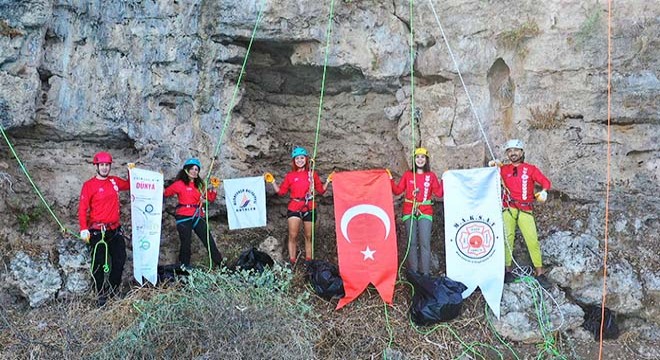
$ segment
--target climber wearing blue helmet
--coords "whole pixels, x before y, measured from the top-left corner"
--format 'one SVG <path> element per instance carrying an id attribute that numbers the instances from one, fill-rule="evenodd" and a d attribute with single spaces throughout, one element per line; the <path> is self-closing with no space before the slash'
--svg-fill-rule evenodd
<path id="1" fill-rule="evenodd" d="M 178 199 L 178 203 L 175 213 L 176 225 L 180 238 L 180 245 L 179 260 L 183 269 L 190 269 L 192 232 L 193 229 L 210 253 L 211 258 L 216 265 L 220 266 L 222 262 L 222 257 L 211 235 L 208 231 L 204 213 L 205 201 L 213 202 L 217 197 L 217 190 L 213 187 L 209 188 L 200 175 L 201 163 L 198 158 L 190 158 L 184 162 L 183 168 L 179 171 L 173 183 L 164 190 L 164 197 L 176 195 Z"/>
<path id="2" fill-rule="evenodd" d="M 199 159 L 195 158 L 191 158 L 187 160 L 186 160 L 183 166 L 184 168 L 184 169 L 190 166 L 191 165 L 196 165 L 200 171 L 201 169 L 201 163 Z"/>
<path id="3" fill-rule="evenodd" d="M 325 184 L 322 183 L 317 172 L 310 169 L 309 154 L 305 148 L 297 146 L 291 151 L 292 167 L 291 171 L 287 173 L 280 186 L 277 184 L 271 173 L 265 173 L 265 180 L 271 184 L 279 196 L 283 196 L 290 192 L 290 200 L 288 206 L 287 216 L 288 230 L 288 248 L 290 263 L 295 264 L 297 257 L 297 238 L 301 227 L 304 223 L 305 253 L 305 260 L 312 260 L 312 230 L 317 217 L 315 213 L 316 204 L 314 198 L 316 194 L 320 195 L 324 194 L 331 180 L 331 176 L 329 176 Z"/>
<path id="4" fill-rule="evenodd" d="M 308 157 L 308 154 L 305 148 L 301 147 L 295 147 L 292 151 L 291 155 L 292 159 L 294 159 L 299 156 L 303 156 Z"/>

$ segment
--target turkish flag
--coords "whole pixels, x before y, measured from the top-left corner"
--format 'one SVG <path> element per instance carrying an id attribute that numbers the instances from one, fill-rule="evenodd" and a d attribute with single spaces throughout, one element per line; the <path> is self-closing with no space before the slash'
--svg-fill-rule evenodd
<path id="1" fill-rule="evenodd" d="M 339 269 L 344 284 L 345 296 L 338 303 L 337 310 L 353 300 L 363 292 L 370 283 L 374 285 L 384 301 L 391 305 L 397 273 L 397 250 L 395 222 L 391 186 L 391 180 L 384 169 L 335 173 L 333 177 L 333 190 Z"/>

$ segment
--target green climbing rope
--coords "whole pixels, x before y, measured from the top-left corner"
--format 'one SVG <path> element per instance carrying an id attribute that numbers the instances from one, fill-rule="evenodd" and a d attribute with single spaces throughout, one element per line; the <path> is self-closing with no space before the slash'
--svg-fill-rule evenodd
<path id="1" fill-rule="evenodd" d="M 110 269 L 108 258 L 108 245 L 105 239 L 105 230 L 101 228 L 101 240 L 94 245 L 93 249 L 90 270 L 90 272 L 93 276 L 94 274 L 96 255 L 97 249 L 99 245 L 103 245 L 105 249 L 103 269 L 104 273 L 109 273 Z"/>
<path id="2" fill-rule="evenodd" d="M 323 102 L 325 91 L 325 85 L 327 73 L 327 67 L 329 54 L 330 44 L 334 14 L 334 0 L 331 0 L 329 13 L 326 30 L 326 39 L 324 59 L 320 94 L 316 125 L 315 136 L 312 159 L 316 159 L 316 158 L 320 128 L 320 124 L 323 108 Z M 311 238 L 312 246 L 312 259 L 314 258 L 315 240 L 315 221 L 316 211 L 312 211 L 312 234 Z M 310 186 L 313 203 L 315 200 L 315 186 L 313 176 L 310 180 Z M 316 161 L 311 161 L 311 169 L 313 175 L 316 167 Z"/>
<path id="3" fill-rule="evenodd" d="M 215 161 L 220 151 L 220 147 L 230 120 L 231 120 L 233 110 L 243 77 L 244 76 L 247 63 L 258 28 L 260 23 L 263 18 L 263 14 L 265 7 L 265 0 L 262 0 L 260 4 L 258 14 L 252 31 L 251 36 L 236 84 L 235 84 L 234 88 L 220 134 L 217 141 L 206 178 L 204 182 L 205 194 L 207 193 L 207 185 L 211 176 Z M 211 257 L 210 236 L 210 228 L 208 218 L 209 211 L 208 210 L 209 202 L 205 201 L 205 216 L 207 232 L 206 241 L 207 239 L 207 249 L 209 257 L 209 270 L 211 270 L 213 266 L 213 262 Z"/>
<path id="4" fill-rule="evenodd" d="M 0 126 L 0 131 L 12 154 L 16 160 L 20 167 L 23 172 L 35 191 L 37 195 L 51 216 L 56 222 L 59 226 L 62 233 L 67 232 L 76 237 L 80 239 L 78 234 L 66 228 L 56 215 L 33 180 L 25 166 L 19 157 L 7 135 L 1 123 Z"/>

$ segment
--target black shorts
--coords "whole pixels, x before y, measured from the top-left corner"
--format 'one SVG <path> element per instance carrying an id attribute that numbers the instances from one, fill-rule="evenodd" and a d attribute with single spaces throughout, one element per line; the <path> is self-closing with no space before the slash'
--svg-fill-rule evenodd
<path id="1" fill-rule="evenodd" d="M 287 213 L 287 218 L 295 217 L 300 218 L 305 222 L 310 222 L 314 221 L 315 223 L 318 219 L 318 215 L 315 214 L 315 210 L 307 211 L 294 211 L 288 210 Z"/>

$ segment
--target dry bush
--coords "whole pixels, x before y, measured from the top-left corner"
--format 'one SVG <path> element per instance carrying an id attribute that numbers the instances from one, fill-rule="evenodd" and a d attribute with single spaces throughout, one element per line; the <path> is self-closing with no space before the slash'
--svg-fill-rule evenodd
<path id="1" fill-rule="evenodd" d="M 0 308 L 0 358 L 15 359 L 311 359 L 503 359 L 558 358 L 533 344 L 509 344 L 500 340 L 490 324 L 493 319 L 486 314 L 484 301 L 478 291 L 464 301 L 462 314 L 455 320 L 432 327 L 417 327 L 410 321 L 409 310 L 412 294 L 411 286 L 405 281 L 397 282 L 393 306 L 385 306 L 375 289 L 370 287 L 357 299 L 338 312 L 334 310 L 336 304 L 310 295 L 302 266 L 297 266 L 292 273 L 284 268 L 261 275 L 195 272 L 186 284 L 178 283 L 167 287 L 134 289 L 126 298 L 112 300 L 104 307 L 96 309 L 91 295 L 83 301 L 58 302 L 51 306 L 33 310 Z M 583 353 L 572 341 L 561 341 L 556 344 L 561 354 Z M 597 343 L 592 342 L 581 347 L 587 350 L 597 349 Z"/>
<path id="2" fill-rule="evenodd" d="M 540 30 L 538 24 L 532 20 L 526 22 L 514 29 L 500 33 L 498 37 L 498 42 L 504 47 L 516 51 L 521 57 L 525 57 L 528 51 L 524 45 L 527 40 L 540 34 Z"/>
<path id="3" fill-rule="evenodd" d="M 6 20 L 0 20 L 0 36 L 7 36 L 12 39 L 15 37 L 24 35 L 23 34 L 23 33 L 15 28 L 14 28 L 8 24 Z"/>
<path id="4" fill-rule="evenodd" d="M 98 351 L 89 356 L 95 359 L 145 359 L 178 358 L 231 359 L 253 358 L 257 359 L 274 358 L 307 359 L 313 351 L 315 324 L 312 317 L 308 316 L 309 309 L 298 299 L 287 296 L 290 283 L 290 272 L 278 267 L 273 271 L 266 271 L 262 274 L 242 272 L 233 274 L 195 272 L 188 279 L 188 284 L 180 291 L 170 291 L 132 305 L 139 313 L 130 327 L 124 329 Z"/>
<path id="5" fill-rule="evenodd" d="M 126 298 L 112 301 L 100 309 L 90 307 L 94 303 L 90 298 L 85 302 L 61 302 L 41 311 L 29 312 L 36 317 L 4 316 L 7 329 L 0 327 L 1 355 L 10 358 L 67 359 L 200 359 L 263 359 L 272 358 L 305 359 L 312 357 L 318 324 L 305 303 L 305 291 L 296 297 L 289 294 L 291 271 L 277 267 L 275 270 L 257 274 L 242 272 L 230 274 L 226 272 L 208 273 L 197 271 L 187 278 L 187 284 L 161 288 L 145 288 L 131 292 Z"/>
<path id="6" fill-rule="evenodd" d="M 557 128 L 565 124 L 566 116 L 560 113 L 560 106 L 559 102 L 555 102 L 555 104 L 527 108 L 530 112 L 531 118 L 527 120 L 530 127 L 536 129 L 544 129 L 544 130 Z"/>

